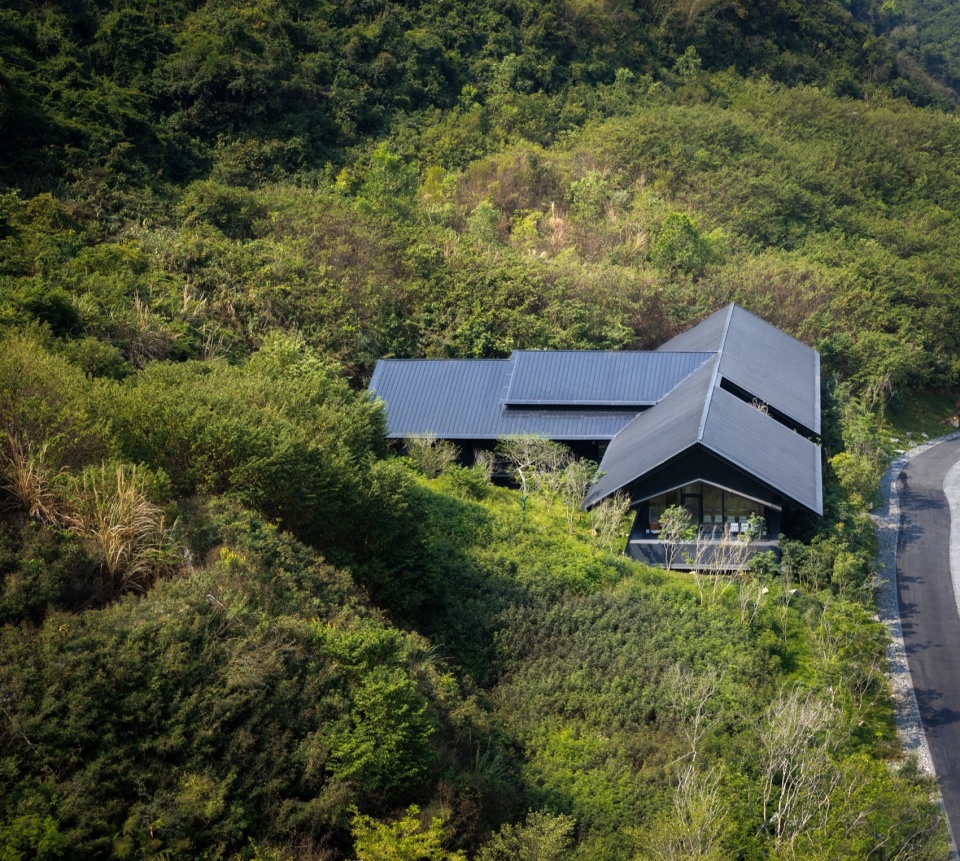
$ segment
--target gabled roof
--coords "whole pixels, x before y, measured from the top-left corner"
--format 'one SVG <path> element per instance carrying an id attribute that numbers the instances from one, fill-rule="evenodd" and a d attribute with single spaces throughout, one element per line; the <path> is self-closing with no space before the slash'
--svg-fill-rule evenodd
<path id="1" fill-rule="evenodd" d="M 515 351 L 511 357 L 512 368 L 509 386 L 504 402 L 509 405 L 653 406 L 678 384 L 715 354 L 711 352 L 684 352 L 664 353 L 587 351 Z"/>
<path id="2" fill-rule="evenodd" d="M 387 438 L 429 433 L 448 439 L 491 439 L 514 434 L 536 434 L 559 440 L 611 440 L 642 408 L 654 405 L 714 354 L 694 353 L 655 354 L 639 352 L 563 351 L 517 351 L 507 360 L 450 359 L 391 359 L 378 361 L 369 388 L 387 403 Z"/>
<path id="3" fill-rule="evenodd" d="M 640 414 L 611 441 L 599 467 L 603 474 L 588 495 L 585 505 L 590 506 L 630 484 L 640 476 L 662 465 L 678 454 L 696 444 L 699 439 L 705 403 L 713 387 L 718 359 L 715 357 L 695 372 L 687 381 L 665 397 L 655 408 Z"/>
<path id="4" fill-rule="evenodd" d="M 588 494 L 586 505 L 591 506 L 697 446 L 766 485 L 773 491 L 817 513 L 822 513 L 822 482 L 819 446 L 719 386 L 718 381 L 718 361 L 714 360 L 701 368 L 653 409 L 639 415 L 611 442 L 600 465 L 601 477 Z"/>
<path id="5" fill-rule="evenodd" d="M 822 514 L 820 447 L 802 435 L 820 432 L 819 356 L 815 351 L 732 303 L 651 353 L 629 352 L 517 351 L 507 360 L 380 360 L 374 372 L 370 388 L 387 403 L 387 435 L 392 438 L 429 433 L 451 440 L 490 440 L 513 434 L 534 434 L 562 441 L 610 441 L 600 466 L 602 476 L 587 498 L 587 506 L 638 481 L 687 451 L 704 451 L 769 488 L 773 493 Z"/>
<path id="6" fill-rule="evenodd" d="M 721 354 L 719 373 L 724 380 L 778 411 L 811 433 L 819 434 L 821 429 L 819 353 L 735 304 L 730 304 L 660 347 L 657 352 L 713 350 Z"/>
<path id="7" fill-rule="evenodd" d="M 716 349 L 715 358 L 678 386 L 654 408 L 636 417 L 609 445 L 599 468 L 603 474 L 588 496 L 585 504 L 591 506 L 696 446 L 762 482 L 777 493 L 817 513 L 822 513 L 822 481 L 819 446 L 772 416 L 770 408 L 813 434 L 820 431 L 819 353 L 732 303 L 662 346 L 657 352 Z"/>

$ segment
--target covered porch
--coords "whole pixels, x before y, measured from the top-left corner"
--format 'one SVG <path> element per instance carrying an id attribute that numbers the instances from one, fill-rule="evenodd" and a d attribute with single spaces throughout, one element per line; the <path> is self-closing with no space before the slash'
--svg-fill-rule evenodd
<path id="1" fill-rule="evenodd" d="M 774 502 L 756 499 L 704 481 L 695 481 L 639 502 L 636 515 L 627 546 L 627 555 L 646 564 L 680 570 L 706 569 L 719 570 L 743 570 L 756 554 L 773 550 L 779 559 L 778 537 L 783 526 L 782 507 Z M 689 513 L 696 535 L 692 541 L 666 543 L 662 540 L 660 517 L 670 507 L 681 507 Z M 746 538 L 748 524 L 754 526 L 761 524 L 759 535 L 750 540 Z"/>

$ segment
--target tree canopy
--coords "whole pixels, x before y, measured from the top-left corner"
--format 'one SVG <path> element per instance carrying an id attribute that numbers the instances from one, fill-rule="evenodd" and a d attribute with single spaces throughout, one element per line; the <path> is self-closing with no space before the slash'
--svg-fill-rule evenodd
<path id="1" fill-rule="evenodd" d="M 891 449 L 889 422 L 916 430 L 917 405 L 932 405 L 925 431 L 955 411 L 960 374 L 960 198 L 950 9 L 931 2 L 696 0 L 420 0 L 226 0 L 6 4 L 0 12 L 0 858 L 435 859 L 948 858 L 933 783 L 900 754 L 884 672 L 886 633 L 873 617 L 876 547 L 868 512 Z M 825 516 L 781 541 L 782 561 L 762 558 L 737 577 L 649 570 L 620 555 L 629 527 L 628 500 L 580 512 L 596 467 L 554 444 L 513 438 L 478 456 L 425 435 L 404 456 L 384 442 L 384 409 L 364 389 L 379 357 L 502 357 L 514 349 L 650 349 L 732 300 L 819 349 L 823 362 Z M 522 492 L 490 481 L 516 470 Z"/>

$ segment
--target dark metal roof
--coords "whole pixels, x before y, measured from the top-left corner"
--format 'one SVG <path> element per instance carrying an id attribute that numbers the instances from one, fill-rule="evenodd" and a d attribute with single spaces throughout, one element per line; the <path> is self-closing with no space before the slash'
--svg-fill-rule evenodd
<path id="1" fill-rule="evenodd" d="M 387 403 L 388 437 L 427 433 L 451 440 L 492 439 L 513 434 L 535 434 L 557 440 L 611 440 L 599 468 L 604 473 L 587 498 L 587 506 L 637 481 L 690 449 L 707 452 L 787 498 L 820 514 L 822 510 L 820 448 L 791 428 L 820 432 L 819 354 L 736 305 L 729 305 L 652 353 L 559 352 L 518 351 L 506 360 L 380 360 L 374 372 L 370 388 Z M 770 415 L 752 406 L 743 396 L 770 405 Z"/>
<path id="2" fill-rule="evenodd" d="M 610 440 L 637 414 L 637 409 L 579 409 L 555 410 L 515 409 L 504 406 L 503 396 L 509 383 L 510 360 L 452 360 L 388 359 L 377 363 L 369 388 L 387 404 L 387 437 L 395 438 L 428 433 L 447 439 L 492 439 L 513 434 L 536 434 L 558 440 Z"/>
<path id="3" fill-rule="evenodd" d="M 513 405 L 653 406 L 679 383 L 712 357 L 713 353 L 673 352 L 669 353 L 578 351 L 515 351 L 511 358 L 512 371 L 505 403 Z"/>
<path id="4" fill-rule="evenodd" d="M 804 507 L 819 514 L 823 509 L 820 447 L 723 389 L 715 388 L 712 393 L 701 436 L 702 443 L 713 452 Z"/>
<path id="5" fill-rule="evenodd" d="M 821 429 L 819 353 L 739 306 L 730 304 L 711 315 L 691 329 L 677 336 L 660 347 L 657 352 L 698 351 L 709 350 L 721 352 L 720 375 L 753 397 L 769 405 L 810 432 L 819 434 Z"/>
<path id="6" fill-rule="evenodd" d="M 585 505 L 589 506 L 625 487 L 646 473 L 665 463 L 673 457 L 697 443 L 706 403 L 714 384 L 717 361 L 715 357 L 700 368 L 652 409 L 640 414 L 619 433 L 609 445 L 600 464 L 601 477 L 588 494 Z"/>
<path id="7" fill-rule="evenodd" d="M 499 401 L 506 361 L 472 359 L 450 360 L 388 359 L 377 362 L 370 386 L 375 395 L 385 401 L 387 408 L 387 436 L 392 437 L 431 432 L 442 438 L 464 436 L 464 432 L 485 428 L 490 424 L 491 405 Z"/>
<path id="8" fill-rule="evenodd" d="M 589 506 L 624 488 L 696 445 L 701 445 L 718 457 L 749 474 L 775 491 L 817 513 L 822 513 L 822 482 L 819 446 L 783 425 L 765 413 L 719 387 L 721 358 L 706 364 L 664 398 L 657 407 L 639 415 L 611 442 L 600 465 L 601 478 L 591 490 L 585 503 Z"/>
<path id="9" fill-rule="evenodd" d="M 717 352 L 722 348 L 723 338 L 733 305 L 731 304 L 714 313 L 690 329 L 676 336 L 659 347 L 656 352 L 700 351 Z"/>
<path id="10" fill-rule="evenodd" d="M 658 353 L 697 350 L 711 350 L 721 353 L 720 375 L 758 400 L 769 405 L 810 432 L 820 434 L 820 354 L 806 345 L 739 306 L 731 304 L 712 314 L 692 328 L 670 340 L 657 349 Z"/>
<path id="11" fill-rule="evenodd" d="M 819 353 L 768 323 L 737 306 L 730 306 L 730 316 L 721 351 L 720 374 L 760 401 L 768 404 L 810 431 L 819 434 L 821 429 L 820 396 Z"/>
<path id="12" fill-rule="evenodd" d="M 499 421 L 483 438 L 494 439 L 502 436 L 535 434 L 559 441 L 592 440 L 610 440 L 635 417 L 637 411 L 581 411 L 545 412 L 544 411 L 503 411 L 499 413 Z M 463 438 L 477 438 L 468 434 Z"/>

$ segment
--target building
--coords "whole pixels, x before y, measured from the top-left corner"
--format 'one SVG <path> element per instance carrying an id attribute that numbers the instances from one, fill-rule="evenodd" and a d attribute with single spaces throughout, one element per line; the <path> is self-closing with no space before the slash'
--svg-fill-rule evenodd
<path id="1" fill-rule="evenodd" d="M 790 515 L 800 511 L 822 514 L 822 474 L 820 448 L 820 354 L 733 303 L 652 352 L 516 351 L 507 360 L 380 360 L 375 369 L 370 387 L 386 404 L 388 438 L 430 433 L 455 442 L 465 451 L 492 447 L 500 436 L 534 433 L 569 445 L 577 454 L 599 461 L 601 476 L 585 500 L 588 508 L 617 492 L 628 494 L 636 516 L 628 553 L 652 564 L 662 563 L 664 549 L 659 537 L 659 515 L 671 504 L 687 507 L 704 536 L 736 533 L 751 515 L 764 517 L 767 546 L 773 546 L 777 535 L 789 529 Z"/>

